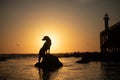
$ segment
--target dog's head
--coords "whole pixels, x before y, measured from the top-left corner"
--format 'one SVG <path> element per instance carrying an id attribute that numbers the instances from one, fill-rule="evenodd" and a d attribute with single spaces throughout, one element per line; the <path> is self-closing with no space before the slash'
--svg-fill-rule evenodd
<path id="1" fill-rule="evenodd" d="M 47 36 L 44 36 L 42 40 L 45 41 L 43 40 L 49 41 L 51 39 Z"/>

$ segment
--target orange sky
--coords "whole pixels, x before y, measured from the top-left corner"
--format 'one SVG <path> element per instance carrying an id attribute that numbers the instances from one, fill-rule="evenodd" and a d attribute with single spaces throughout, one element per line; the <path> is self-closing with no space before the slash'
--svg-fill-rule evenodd
<path id="1" fill-rule="evenodd" d="M 16 1 L 11 1 L 7 0 L 9 1 L 0 1 L 0 9 L 2 13 L 3 14 L 0 14 L 1 17 L 0 22 L 0 53 L 38 53 L 44 42 L 41 39 L 46 35 L 50 36 L 50 37 L 52 41 L 51 52 L 54 53 L 61 53 L 78 51 L 83 52 L 89 51 L 91 52 L 96 51 L 100 51 L 99 46 L 99 35 L 100 31 L 104 30 L 104 25 L 103 16 L 107 11 L 110 16 L 110 25 L 114 24 L 120 20 L 120 18 L 119 1 L 109 0 L 111 1 L 99 0 L 75 0 L 71 1 L 67 0 L 54 0 L 50 1 L 50 0 L 29 1 L 25 0 L 21 1 L 22 0 Z"/>

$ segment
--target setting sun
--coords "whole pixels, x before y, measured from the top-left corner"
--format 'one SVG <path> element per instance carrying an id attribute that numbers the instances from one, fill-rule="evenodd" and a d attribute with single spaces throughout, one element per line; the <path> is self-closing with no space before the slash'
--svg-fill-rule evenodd
<path id="1" fill-rule="evenodd" d="M 52 33 L 55 31 L 50 32 L 50 30 L 45 30 L 48 32 L 43 32 L 42 36 L 43 35 L 41 38 L 41 41 L 39 43 L 41 42 L 41 44 L 42 42 L 41 47 L 43 43 L 44 45 L 44 41 L 42 41 L 42 37 L 47 36 L 49 36 L 51 40 L 52 44 L 50 49 L 51 53 L 55 53 L 59 51 L 56 50 L 60 47 L 59 43 L 60 44 L 61 39 L 59 34 L 55 33 Z"/>
<path id="2" fill-rule="evenodd" d="M 119 7 L 115 6 L 108 5 L 110 2 L 103 4 L 104 2 L 99 1 L 101 5 L 97 5 L 98 3 L 94 5 L 90 3 L 95 2 L 93 1 L 98 2 L 94 0 L 92 0 L 92 2 L 90 0 L 86 1 L 82 0 L 83 1 L 76 0 L 72 1 L 62 0 L 55 0 L 51 1 L 49 0 L 29 1 L 23 0 L 25 1 L 9 1 L 1 2 L 1 16 L 0 37 L 0 53 L 38 53 L 40 49 L 44 43 L 44 41 L 40 40 L 46 35 L 50 37 L 52 41 L 51 49 L 51 53 L 62 53 L 78 51 L 83 52 L 89 51 L 92 52 L 96 51 L 100 51 L 100 43 L 99 39 L 100 31 L 104 30 L 104 26 L 102 18 L 104 14 L 107 10 L 113 18 L 110 24 L 110 25 L 119 21 Z M 107 5 L 106 9 L 104 7 Z M 100 10 L 101 11 L 96 11 L 96 10 Z"/>
<path id="3" fill-rule="evenodd" d="M 119 74 L 120 72 L 120 44 L 119 46 L 120 40 L 119 34 L 120 32 L 120 0 L 0 0 L 0 80 L 120 80 Z"/>

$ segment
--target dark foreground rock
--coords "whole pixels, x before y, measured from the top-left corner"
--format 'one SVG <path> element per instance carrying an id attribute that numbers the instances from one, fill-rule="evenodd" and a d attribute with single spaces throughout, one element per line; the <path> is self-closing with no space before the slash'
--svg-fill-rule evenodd
<path id="1" fill-rule="evenodd" d="M 76 63 L 89 63 L 91 60 L 89 56 L 83 56 L 81 60 L 76 61 Z"/>
<path id="2" fill-rule="evenodd" d="M 0 57 L 0 61 L 6 61 L 8 57 Z"/>
<path id="3" fill-rule="evenodd" d="M 59 68 L 63 66 L 63 64 L 59 61 L 58 57 L 55 56 L 50 54 L 46 54 L 43 58 L 42 62 L 41 63 L 37 62 L 35 65 L 35 67 L 41 68 L 47 71 L 52 70 L 58 69 Z"/>

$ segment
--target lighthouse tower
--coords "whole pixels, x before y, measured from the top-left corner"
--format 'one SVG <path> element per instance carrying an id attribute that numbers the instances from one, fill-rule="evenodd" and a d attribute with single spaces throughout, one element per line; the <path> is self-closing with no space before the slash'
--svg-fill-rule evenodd
<path id="1" fill-rule="evenodd" d="M 107 13 L 104 15 L 105 29 L 106 30 L 110 29 L 109 28 L 109 17 Z"/>

